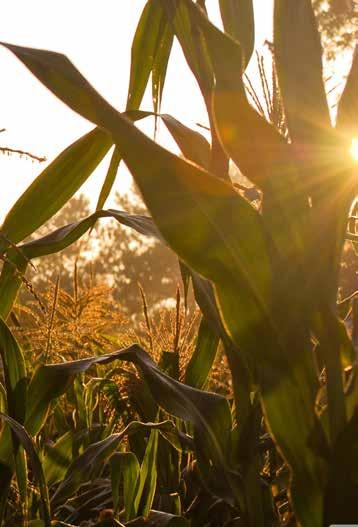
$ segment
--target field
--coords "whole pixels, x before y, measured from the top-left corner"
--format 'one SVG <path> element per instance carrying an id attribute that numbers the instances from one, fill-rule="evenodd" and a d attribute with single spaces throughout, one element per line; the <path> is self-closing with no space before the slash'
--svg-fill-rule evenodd
<path id="1" fill-rule="evenodd" d="M 254 51 L 255 19 L 252 1 L 220 0 L 223 31 L 209 20 L 203 2 L 188 0 L 147 0 L 133 40 L 127 106 L 120 114 L 94 89 L 64 54 L 3 43 L 48 90 L 96 127 L 69 146 L 42 171 L 8 213 L 0 230 L 0 349 L 2 361 L 0 391 L 0 526 L 41 527 L 175 526 L 180 527 L 317 527 L 358 523 L 358 407 L 357 368 L 358 305 L 357 294 L 357 162 L 354 149 L 358 135 L 358 52 L 354 53 L 351 67 L 333 119 L 325 88 L 320 37 L 311 0 L 275 0 L 274 33 L 269 66 Z M 133 315 L 114 297 L 114 288 L 75 263 L 66 289 L 57 278 L 38 291 L 32 264 L 64 251 L 89 234 L 102 218 L 111 218 L 144 238 L 169 252 L 178 262 L 181 280 L 173 287 L 173 303 L 154 308 L 147 299 L 145 278 L 139 286 L 140 312 Z M 187 127 L 175 117 L 159 112 L 173 40 L 177 39 L 206 104 L 210 135 Z M 72 198 L 114 145 L 114 151 L 95 211 L 41 236 L 41 230 Z M 129 168 L 148 213 L 104 208 L 121 162 Z M 142 132 L 135 122 L 152 117 L 166 127 L 181 151 L 178 157 Z M 259 94 L 244 71 L 252 57 L 258 62 Z M 153 111 L 143 111 L 141 104 L 148 82 L 152 81 Z"/>

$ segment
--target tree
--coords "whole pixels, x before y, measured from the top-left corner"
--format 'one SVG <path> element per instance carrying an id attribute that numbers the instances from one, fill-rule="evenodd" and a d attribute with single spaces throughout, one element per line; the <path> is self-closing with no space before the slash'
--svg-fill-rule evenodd
<path id="1" fill-rule="evenodd" d="M 114 220 L 97 223 L 90 236 L 86 235 L 77 242 L 60 253 L 34 260 L 34 268 L 29 268 L 27 276 L 36 291 L 40 292 L 46 290 L 51 283 L 55 283 L 59 274 L 61 279 L 61 288 L 68 292 L 72 289 L 74 267 L 76 262 L 80 278 L 91 272 L 95 277 L 97 282 L 112 285 L 114 296 L 129 314 L 141 310 L 141 303 L 138 283 L 142 284 L 151 306 L 157 304 L 175 295 L 176 285 L 180 280 L 180 274 L 176 256 L 166 247 L 154 240 L 149 240 L 132 230 L 122 226 Z M 29 238 L 36 239 L 70 223 L 77 222 L 90 214 L 90 204 L 88 199 L 83 193 L 71 199 L 54 217 Z M 117 207 L 133 214 L 148 214 L 137 190 L 133 186 L 129 193 L 122 196 L 117 194 Z M 32 294 L 23 287 L 21 299 L 26 302 Z"/>
<path id="2" fill-rule="evenodd" d="M 322 37 L 322 41 L 326 58 L 330 60 L 334 59 L 339 53 L 346 49 L 354 47 L 357 35 L 358 15 L 354 0 L 313 0 L 313 4 L 317 18 L 320 32 Z"/>
<path id="3" fill-rule="evenodd" d="M 93 239 L 87 235 L 61 252 L 45 257 L 34 260 L 34 267 L 29 269 L 27 276 L 29 280 L 37 290 L 42 290 L 47 288 L 49 284 L 56 282 L 58 276 L 61 275 L 61 287 L 67 291 L 71 289 L 73 269 L 77 260 L 79 268 L 83 268 L 90 260 L 89 256 Z M 90 206 L 89 199 L 83 194 L 79 194 L 71 199 L 60 211 L 27 240 L 37 239 L 46 235 L 67 224 L 79 221 L 90 214 Z M 28 298 L 28 294 L 23 289 L 22 300 L 24 301 Z"/>
<path id="4" fill-rule="evenodd" d="M 176 286 L 180 281 L 180 272 L 177 258 L 171 250 L 155 240 L 149 240 L 131 229 L 119 225 L 112 219 L 108 224 L 99 228 L 98 236 L 100 251 L 94 263 L 95 274 L 105 275 L 109 281 L 113 283 L 115 296 L 118 300 L 131 314 L 141 309 L 141 303 L 138 283 L 143 286 L 150 305 L 155 305 L 175 296 Z M 116 200 L 119 208 L 134 214 L 148 214 L 148 213 L 134 185 L 128 194 L 121 196 L 117 193 Z"/>

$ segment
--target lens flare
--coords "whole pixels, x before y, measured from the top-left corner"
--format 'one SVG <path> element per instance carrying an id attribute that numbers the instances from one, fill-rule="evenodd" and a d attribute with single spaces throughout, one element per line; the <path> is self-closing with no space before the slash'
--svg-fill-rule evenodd
<path id="1" fill-rule="evenodd" d="M 354 161 L 358 162 L 358 137 L 356 137 L 352 139 L 352 141 L 350 151 L 350 153 Z"/>

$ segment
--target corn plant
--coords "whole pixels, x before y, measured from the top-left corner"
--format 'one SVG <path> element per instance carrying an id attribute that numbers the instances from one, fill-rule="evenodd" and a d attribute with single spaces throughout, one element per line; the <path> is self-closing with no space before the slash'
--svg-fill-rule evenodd
<path id="1" fill-rule="evenodd" d="M 209 521 L 202 516 L 214 496 L 225 509 L 225 525 L 261 526 L 286 524 L 319 527 L 336 523 L 357 523 L 356 501 L 357 433 L 356 328 L 349 334 L 343 320 L 346 315 L 357 319 L 355 302 L 349 316 L 350 298 L 337 303 L 339 263 L 345 238 L 358 241 L 349 213 L 357 191 L 357 167 L 348 155 L 351 138 L 358 133 L 357 108 L 357 51 L 339 104 L 336 125 L 332 125 L 322 77 L 322 51 L 310 0 L 274 0 L 274 54 L 279 92 L 285 119 L 284 134 L 249 105 L 243 77 L 254 48 L 255 19 L 251 0 L 219 0 L 224 32 L 211 23 L 205 11 L 205 2 L 194 3 L 190 0 L 147 0 L 134 38 L 129 93 L 125 113 L 119 113 L 105 101 L 63 54 L 5 44 L 41 82 L 71 108 L 98 127 L 69 148 L 40 175 L 10 211 L 2 227 L 1 251 L 6 259 L 0 281 L 0 307 L 3 318 L 8 315 L 30 258 L 60 250 L 90 228 L 98 217 L 109 215 L 168 244 L 180 258 L 185 285 L 191 279 L 203 317 L 199 332 L 201 343 L 191 359 L 196 371 L 210 369 L 219 339 L 223 344 L 231 372 L 234 395 L 234 414 L 224 397 L 198 389 L 204 384 L 191 374 L 191 387 L 166 375 L 137 344 L 113 354 L 56 365 L 42 365 L 26 387 L 26 370 L 19 348 L 3 322 L 1 344 L 7 392 L 7 417 L 0 444 L 4 475 L 0 492 L 4 504 L 13 472 L 17 472 L 18 488 L 26 497 L 25 458 L 18 442 L 34 457 L 29 445 L 43 424 L 50 402 L 64 391 L 69 378 L 96 364 L 117 360 L 133 362 L 140 371 L 156 405 L 185 424 L 192 441 L 201 491 L 195 495 L 199 508 L 189 507 L 185 513 L 197 526 Z M 133 122 L 150 114 L 138 110 L 151 73 L 155 118 L 159 118 L 160 103 L 174 35 L 178 39 L 189 67 L 197 81 L 207 109 L 212 143 L 171 116 L 161 116 L 185 157 L 176 156 L 139 131 Z M 54 214 L 84 181 L 113 143 L 115 149 L 95 214 L 79 223 L 67 226 L 39 241 L 16 245 Z M 127 164 L 154 220 L 114 211 L 102 211 L 121 159 Z M 114 456 L 112 463 L 112 482 L 122 474 L 125 489 L 125 521 L 129 526 L 138 512 L 151 519 L 155 470 L 144 503 L 128 490 L 139 465 L 132 456 Z M 227 174 L 230 159 L 247 179 L 262 193 L 261 207 L 254 207 L 236 190 Z M 79 470 L 91 456 L 75 459 L 52 497 L 53 503 L 78 489 Z M 42 494 L 44 525 L 49 525 L 50 507 L 40 470 L 35 470 Z M 99 452 L 115 451 L 122 436 L 110 434 L 103 442 Z M 155 424 L 146 449 L 157 449 L 157 428 L 169 425 Z M 146 485 L 139 478 L 139 496 Z M 196 479 L 191 475 L 189 497 Z M 281 502 L 274 488 L 285 495 Z M 121 473 L 120 465 L 132 468 Z"/>

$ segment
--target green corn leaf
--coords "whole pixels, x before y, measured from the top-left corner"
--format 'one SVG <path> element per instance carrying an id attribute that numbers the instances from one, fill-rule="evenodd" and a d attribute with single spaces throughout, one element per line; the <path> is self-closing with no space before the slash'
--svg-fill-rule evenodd
<path id="1" fill-rule="evenodd" d="M 21 424 L 24 422 L 26 410 L 27 390 L 27 377 L 25 361 L 23 354 L 19 346 L 5 322 L 0 318 L 0 350 L 5 380 L 7 405 L 7 413 Z"/>
<path id="2" fill-rule="evenodd" d="M 188 306 L 188 295 L 190 283 L 190 277 L 191 277 L 190 273 L 190 269 L 180 260 L 179 261 L 178 259 L 181 276 L 184 293 L 184 302 L 185 310 L 187 310 Z"/>
<path id="3" fill-rule="evenodd" d="M 237 65 L 238 69 L 242 68 L 245 69 L 249 62 L 253 52 L 255 43 L 254 13 L 252 0 L 219 0 L 220 12 L 225 32 L 228 34 L 240 43 L 243 53 L 243 64 L 239 63 Z"/>
<path id="4" fill-rule="evenodd" d="M 186 2 L 174 0 L 159 0 L 173 28 L 175 35 L 178 39 L 183 50 L 185 58 L 197 81 L 204 98 L 208 97 L 213 85 L 213 76 L 210 63 L 207 56 L 205 48 L 205 44 L 202 40 L 198 28 L 193 24 L 188 15 L 188 10 Z"/>
<path id="5" fill-rule="evenodd" d="M 173 31 L 165 16 L 163 16 L 161 20 L 161 26 L 159 30 L 159 36 L 157 43 L 155 54 L 153 58 L 152 73 L 152 96 L 154 112 L 159 114 L 168 64 L 173 42 Z M 158 11 L 158 4 L 156 8 Z"/>
<path id="6" fill-rule="evenodd" d="M 75 193 L 91 174 L 103 158 L 113 143 L 109 135 L 102 130 L 94 129 L 67 148 L 39 175 L 25 192 L 17 201 L 7 215 L 1 228 L 1 232 L 7 238 L 0 241 L 0 249 L 4 249 L 8 244 L 5 239 L 17 244 L 32 233 L 55 214 Z"/>
<path id="7" fill-rule="evenodd" d="M 322 50 L 311 0 L 302 0 L 298 2 L 294 0 L 277 0 L 275 4 L 274 21 L 274 37 L 275 59 L 281 92 L 290 133 L 292 140 L 304 145 L 320 142 L 321 134 L 330 129 L 330 118 L 323 80 L 322 71 Z"/>
<path id="8" fill-rule="evenodd" d="M 212 24 L 208 20 L 191 2 L 186 2 L 188 6 L 188 12 L 193 24 L 195 23 L 201 27 L 205 41 L 207 52 L 210 58 L 215 75 L 216 83 L 212 101 L 216 129 L 226 152 L 235 162 L 245 176 L 257 185 L 263 187 L 276 175 L 280 172 L 280 179 L 286 177 L 289 154 L 285 139 L 277 132 L 275 128 L 256 112 L 249 103 L 246 96 L 241 70 L 236 66 L 242 61 L 242 51 L 240 45 L 229 36 L 223 33 Z"/>
<path id="9" fill-rule="evenodd" d="M 0 412 L 1 412 L 5 413 L 7 404 L 6 391 L 4 386 L 0 381 Z"/>
<path id="10" fill-rule="evenodd" d="M 102 210 L 114 184 L 118 170 L 121 160 L 121 156 L 120 152 L 116 146 L 113 152 L 108 170 L 99 196 L 97 201 L 96 210 Z"/>
<path id="11" fill-rule="evenodd" d="M 161 371 L 145 352 L 135 345 L 122 353 L 120 358 L 134 363 L 140 370 L 158 404 L 168 412 L 192 423 L 197 430 L 197 441 L 206 445 L 207 453 L 211 455 L 214 460 L 222 460 L 224 456 L 223 448 L 228 439 L 227 435 L 231 421 L 228 411 L 227 402 L 220 396 L 207 392 L 200 391 L 172 379 Z"/>
<path id="12" fill-rule="evenodd" d="M 6 391 L 6 413 L 22 425 L 24 421 L 26 411 L 27 391 L 27 375 L 25 361 L 21 350 L 11 332 L 4 321 L 0 318 L 0 351 Z M 22 506 L 26 509 L 27 503 L 27 491 L 26 462 L 22 448 L 19 448 L 18 438 L 15 433 L 11 434 L 9 426 L 4 426 L 0 434 L 0 469 L 2 476 L 0 479 L 0 520 L 3 516 L 12 477 L 13 468 L 15 468 L 22 502 Z"/>
<path id="13" fill-rule="evenodd" d="M 156 0 L 149 0 L 145 6 L 138 24 L 132 45 L 130 78 L 128 91 L 127 108 L 128 112 L 139 109 L 151 72 L 152 74 L 152 90 L 154 113 L 159 111 L 166 74 L 167 67 L 173 39 L 173 33 L 160 6 Z M 115 181 L 121 158 L 120 150 L 115 147 L 107 174 L 98 199 L 96 210 L 102 209 L 109 195 Z"/>
<path id="14" fill-rule="evenodd" d="M 71 495 L 91 478 L 96 471 L 98 472 L 109 457 L 115 452 L 123 438 L 144 429 L 158 429 L 169 426 L 167 421 L 159 423 L 144 423 L 133 421 L 120 432 L 109 436 L 102 440 L 92 444 L 86 448 L 86 450 L 71 463 L 62 482 L 60 483 L 50 501 L 56 506 Z"/>
<path id="15" fill-rule="evenodd" d="M 259 214 L 228 185 L 196 167 L 173 155 L 149 139 L 121 116 L 102 99 L 65 57 L 53 53 L 10 46 L 13 50 L 44 83 L 73 108 L 87 117 L 110 129 L 121 148 L 123 157 L 132 172 L 156 223 L 160 226 L 161 231 L 179 255 L 199 272 L 218 283 L 224 279 L 231 291 L 234 283 L 250 293 L 234 300 L 239 309 L 240 302 L 244 302 L 243 310 L 250 325 L 261 318 L 259 312 L 267 304 L 270 287 L 270 268 L 264 231 Z M 247 338 L 252 335 L 245 320 L 242 320 Z M 171 178 L 163 177 L 167 173 L 173 174 Z M 245 271 L 247 267 L 251 269 L 250 275 Z M 49 72 L 48 67 L 52 67 L 53 75 Z M 143 162 L 146 157 L 149 163 Z M 138 149 L 142 155 L 138 157 Z"/>
<path id="16" fill-rule="evenodd" d="M 197 430 L 197 436 L 196 441 L 203 452 L 217 462 L 222 463 L 225 458 L 224 452 L 227 447 L 228 436 L 231 425 L 231 419 L 229 410 L 226 400 L 218 395 L 200 391 L 172 379 L 162 372 L 142 349 L 135 345 L 125 350 L 102 356 L 59 364 L 41 366 L 36 370 L 29 387 L 29 393 L 36 393 L 36 397 L 29 399 L 25 428 L 34 435 L 40 430 L 46 417 L 51 401 L 61 395 L 66 389 L 73 376 L 86 370 L 94 364 L 105 364 L 117 359 L 133 362 L 140 370 L 158 404 L 171 414 L 191 422 Z M 173 445 L 180 443 L 181 438 L 171 439 L 172 434 L 165 432 L 165 436 Z"/>
<path id="17" fill-rule="evenodd" d="M 48 490 L 36 446 L 24 427 L 11 417 L 5 414 L 0 414 L 0 418 L 6 422 L 26 452 L 30 461 L 34 475 L 38 483 L 41 497 L 42 513 L 45 527 L 51 527 L 51 522 L 50 503 L 49 501 Z"/>
<path id="18" fill-rule="evenodd" d="M 78 457 L 72 462 L 68 469 L 64 478 L 57 488 L 51 499 L 52 502 L 55 507 L 72 495 L 84 484 L 89 481 L 96 470 L 99 471 L 105 461 L 117 448 L 124 434 L 118 433 L 109 436 L 103 440 L 92 444 Z"/>
<path id="19" fill-rule="evenodd" d="M 217 298 L 226 327 L 249 363 L 252 359 L 259 367 L 258 374 L 266 417 L 283 454 L 293 470 L 291 492 L 298 516 L 302 523 L 310 521 L 312 526 L 319 525 L 322 509 L 322 487 L 319 462 L 306 441 L 316 428 L 311 378 L 313 369 L 313 360 L 310 349 L 300 347 L 301 340 L 282 340 L 281 320 L 276 319 L 272 309 L 272 271 L 268 254 L 267 239 L 259 214 L 225 183 L 168 152 L 154 143 L 102 99 L 66 58 L 57 54 L 11 46 L 11 50 L 39 77 L 41 81 L 72 108 L 111 132 L 139 186 L 154 219 L 164 236 L 182 259 L 198 272 L 215 282 Z M 137 353 L 135 349 L 128 356 L 128 360 L 134 360 L 140 367 L 154 395 L 166 410 L 185 419 L 193 419 L 197 428 L 205 430 L 199 437 L 205 439 L 205 449 L 216 462 L 225 464 L 222 445 L 227 419 L 220 410 L 213 424 L 214 430 L 194 412 L 187 387 L 163 383 L 162 379 L 141 352 Z M 291 421 L 295 415 L 295 427 L 286 428 L 287 422 Z M 196 405 L 202 405 L 200 401 L 195 394 Z M 262 348 L 257 346 L 257 342 L 263 342 Z"/>
<path id="20" fill-rule="evenodd" d="M 140 111 L 136 111 L 133 120 L 138 120 L 145 117 L 150 116 L 160 117 L 185 157 L 202 167 L 208 169 L 210 164 L 210 145 L 204 136 L 188 127 L 169 114 L 157 114 L 154 112 Z M 133 112 L 126 112 L 131 118 Z"/>
<path id="21" fill-rule="evenodd" d="M 182 152 L 185 157 L 202 167 L 208 170 L 210 163 L 210 146 L 207 140 L 199 133 L 189 128 L 181 123 L 173 117 L 167 114 L 161 114 L 160 116 Z"/>
<path id="22" fill-rule="evenodd" d="M 136 515 L 138 514 L 147 517 L 151 508 L 155 494 L 157 482 L 157 464 L 158 440 L 158 429 L 153 429 L 150 434 L 149 440 L 146 448 L 145 453 L 140 469 L 137 492 L 135 497 L 134 506 L 134 510 Z"/>
<path id="23" fill-rule="evenodd" d="M 145 6 L 138 24 L 132 44 L 131 66 L 127 105 L 127 110 L 137 110 L 140 105 L 148 82 L 149 76 L 153 69 L 156 71 L 156 83 L 159 77 L 158 87 L 155 89 L 154 94 L 157 98 L 162 90 L 165 77 L 166 63 L 168 59 L 166 59 L 167 54 L 170 53 L 171 43 L 168 39 L 168 33 L 166 21 L 161 5 L 155 0 L 149 0 Z"/>
<path id="24" fill-rule="evenodd" d="M 46 452 L 43 457 L 42 466 L 46 482 L 49 487 L 63 479 L 68 468 L 72 460 L 72 453 L 74 437 L 72 431 L 68 431 L 59 438 L 53 446 L 46 447 Z"/>
<path id="25" fill-rule="evenodd" d="M 96 211 L 103 209 L 106 201 L 110 193 L 115 181 L 121 160 L 121 155 L 119 150 L 117 146 L 115 146 L 112 155 L 109 167 L 103 184 L 101 190 L 97 203 L 96 207 Z M 146 117 L 152 113 L 132 109 L 123 113 L 128 117 L 134 121 L 142 119 Z"/>
<path id="26" fill-rule="evenodd" d="M 204 386 L 206 382 L 216 356 L 219 341 L 219 337 L 213 332 L 209 323 L 203 318 L 200 324 L 195 350 L 186 368 L 184 382 L 189 385 L 200 389 Z"/>
<path id="27" fill-rule="evenodd" d="M 178 39 L 189 67 L 196 79 L 203 97 L 207 110 L 209 118 L 212 138 L 210 168 L 213 173 L 225 180 L 229 179 L 228 174 L 228 160 L 226 155 L 222 148 L 214 126 L 214 122 L 211 104 L 211 97 L 214 84 L 214 79 L 212 67 L 205 42 L 200 28 L 190 16 L 190 10 L 193 6 L 192 2 L 188 2 L 180 0 L 160 0 L 163 8 L 173 28 L 175 35 Z"/>
<path id="28" fill-rule="evenodd" d="M 2 268 L 0 276 L 0 316 L 4 319 L 6 319 L 10 313 L 20 287 L 22 283 L 22 278 L 27 268 L 28 263 L 20 252 L 16 252 L 7 259 Z"/>
<path id="29" fill-rule="evenodd" d="M 138 484 L 140 472 L 140 465 L 136 456 L 133 452 L 117 452 L 112 455 L 109 461 L 111 472 L 111 480 L 114 508 L 115 513 L 119 513 L 120 503 L 120 485 L 123 480 L 123 499 L 126 522 L 134 517 L 134 502 Z"/>

